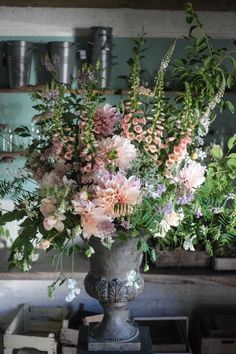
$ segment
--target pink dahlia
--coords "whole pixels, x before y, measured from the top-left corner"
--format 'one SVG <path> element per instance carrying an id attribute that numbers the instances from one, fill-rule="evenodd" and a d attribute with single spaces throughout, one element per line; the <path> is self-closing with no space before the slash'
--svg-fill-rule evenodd
<path id="1" fill-rule="evenodd" d="M 97 108 L 94 119 L 94 132 L 98 135 L 105 137 L 113 135 L 115 128 L 120 121 L 122 116 L 118 111 L 117 113 L 116 108 L 115 108 L 108 104 L 103 105 L 105 106 L 101 106 Z"/>
<path id="2" fill-rule="evenodd" d="M 95 188 L 96 198 L 95 200 L 97 204 L 103 208 L 107 214 L 113 217 L 118 216 L 123 216 L 132 213 L 132 206 L 136 205 L 141 202 L 141 189 L 140 180 L 133 176 L 127 178 L 120 173 L 113 174 L 109 179 L 102 177 Z M 119 206 L 122 208 L 115 210 L 115 206 Z"/>
<path id="3" fill-rule="evenodd" d="M 102 165 L 106 166 L 107 164 L 111 164 L 123 170 L 127 170 L 131 166 L 131 162 L 136 158 L 136 148 L 127 138 L 115 135 L 111 138 L 106 138 L 101 140 L 98 145 L 96 153 L 96 158 L 98 165 L 102 166 Z"/>
<path id="4" fill-rule="evenodd" d="M 86 200 L 81 200 L 79 196 L 75 196 L 75 198 L 72 202 L 76 214 L 79 214 L 81 217 L 81 225 L 83 229 L 83 236 L 88 239 L 92 236 L 103 238 L 108 236 L 104 234 L 103 235 L 101 225 L 107 224 L 105 225 L 112 224 L 112 217 L 106 216 L 104 210 L 100 207 L 95 205 L 92 201 Z"/>
<path id="5" fill-rule="evenodd" d="M 205 179 L 204 175 L 205 171 L 205 169 L 200 163 L 191 160 L 188 164 L 188 165 L 183 168 L 180 172 L 179 179 L 180 183 L 186 188 L 192 191 L 196 189 L 203 183 Z"/>

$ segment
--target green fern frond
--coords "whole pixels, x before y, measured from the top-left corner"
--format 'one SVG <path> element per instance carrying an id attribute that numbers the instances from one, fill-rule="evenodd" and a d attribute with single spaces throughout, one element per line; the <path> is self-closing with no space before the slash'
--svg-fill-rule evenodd
<path id="1" fill-rule="evenodd" d="M 12 184 L 11 182 L 3 180 L 4 181 L 0 181 L 0 197 L 2 197 L 2 198 L 7 195 L 12 193 L 14 189 L 13 190 Z"/>

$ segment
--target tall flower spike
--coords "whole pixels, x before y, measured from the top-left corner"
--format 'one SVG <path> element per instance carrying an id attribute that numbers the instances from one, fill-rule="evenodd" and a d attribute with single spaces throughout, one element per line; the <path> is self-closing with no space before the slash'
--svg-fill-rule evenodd
<path id="1" fill-rule="evenodd" d="M 154 111 L 155 111 L 153 119 L 153 124 L 152 126 L 155 131 L 157 120 L 163 116 L 164 114 L 165 97 L 164 92 L 164 75 L 166 70 L 168 66 L 174 50 L 175 49 L 175 45 L 176 41 L 169 49 L 164 57 L 162 61 L 157 75 L 155 79 L 154 94 Z"/>
<path id="2" fill-rule="evenodd" d="M 192 101 L 192 97 L 189 84 L 186 81 L 185 85 L 184 100 L 184 105 L 182 117 L 181 122 L 183 132 L 186 132 L 190 127 L 192 130 L 193 120 L 193 114 Z"/>
<path id="3" fill-rule="evenodd" d="M 220 103 L 223 97 L 225 92 L 225 88 L 226 84 L 225 83 L 225 79 L 223 75 L 222 77 L 222 82 L 218 92 L 216 94 L 213 98 L 208 104 L 205 110 L 200 119 L 200 123 L 204 128 L 204 132 L 200 127 L 199 130 L 199 134 L 200 136 L 204 136 L 208 133 L 209 125 L 210 125 L 212 120 L 210 118 L 212 113 L 216 106 L 216 105 Z"/>

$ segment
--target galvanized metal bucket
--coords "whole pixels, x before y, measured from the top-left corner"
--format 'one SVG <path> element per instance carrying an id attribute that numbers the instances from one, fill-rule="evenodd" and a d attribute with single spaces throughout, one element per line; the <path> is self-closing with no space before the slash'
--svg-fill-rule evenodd
<path id="1" fill-rule="evenodd" d="M 8 73 L 9 83 L 10 88 L 18 88 L 26 86 L 29 84 L 30 76 L 31 63 L 32 59 L 32 54 L 34 43 L 26 41 L 6 41 L 4 44 L 4 52 L 6 63 L 8 69 Z"/>
<path id="2" fill-rule="evenodd" d="M 107 88 L 110 84 L 111 73 L 112 63 L 112 27 L 91 27 L 90 30 L 89 43 L 88 41 L 89 47 L 89 62 L 94 66 L 99 62 L 99 73 L 97 79 L 99 88 Z"/>
<path id="3" fill-rule="evenodd" d="M 78 43 L 74 42 L 66 41 L 59 41 L 55 42 L 48 42 L 47 45 L 48 55 L 52 65 L 55 65 L 55 76 L 58 82 L 62 83 L 69 84 L 73 75 L 74 70 L 76 61 L 76 53 L 78 49 Z"/>

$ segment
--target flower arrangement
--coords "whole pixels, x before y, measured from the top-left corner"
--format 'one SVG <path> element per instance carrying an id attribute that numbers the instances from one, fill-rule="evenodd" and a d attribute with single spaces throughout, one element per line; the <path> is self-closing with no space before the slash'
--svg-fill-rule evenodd
<path id="1" fill-rule="evenodd" d="M 95 252 L 90 243 L 90 237 L 98 237 L 104 246 L 110 248 L 116 239 L 125 240 L 129 237 L 139 237 L 138 247 L 143 251 L 145 260 L 144 270 L 148 270 L 148 255 L 154 262 L 156 258 L 155 248 L 149 242 L 150 237 L 160 244 L 193 249 L 192 242 L 196 234 L 186 232 L 190 211 L 201 212 L 197 206 L 204 198 L 210 179 L 214 180 L 218 171 L 215 163 L 211 163 L 208 170 L 202 159 L 203 138 L 207 133 L 215 109 L 222 99 L 225 91 L 225 77 L 222 71 L 219 88 L 210 95 L 200 107 L 195 105 L 191 86 L 186 82 L 181 99 L 176 102 L 170 101 L 164 94 L 164 75 L 174 50 L 175 44 L 170 48 L 162 61 L 152 90 L 140 86 L 140 79 L 143 36 L 136 41 L 131 67 L 129 95 L 116 107 L 103 102 L 103 98 L 96 89 L 96 70 L 90 66 L 84 65 L 77 78 L 79 85 L 79 95 L 67 86 L 54 81 L 43 90 L 33 93 L 32 98 L 35 103 L 34 107 L 39 113 L 32 118 L 39 132 L 25 152 L 26 161 L 25 168 L 8 182 L 2 181 L 0 185 L 1 196 L 11 194 L 15 204 L 14 210 L 0 214 L 0 225 L 5 225 L 8 221 L 18 220 L 20 224 L 19 235 L 11 247 L 10 268 L 17 266 L 24 271 L 30 270 L 32 262 L 37 262 L 39 249 L 47 251 L 55 248 L 59 260 L 64 253 L 71 256 L 78 252 L 84 252 L 88 258 Z M 69 280 L 70 293 L 66 299 L 71 302 L 79 291 L 72 276 Z M 56 286 L 62 284 L 66 279 L 62 272 L 59 277 L 49 288 L 49 295 L 52 296 Z M 231 179 L 232 169 L 229 165 L 229 154 L 226 158 L 226 164 L 230 170 L 227 178 Z M 24 188 L 25 182 L 30 182 L 33 187 L 30 191 Z M 85 245 L 77 244 L 77 237 L 82 237 Z"/>
<path id="2" fill-rule="evenodd" d="M 205 248 L 210 255 L 216 254 L 221 255 L 235 253 L 236 229 L 236 154 L 232 152 L 236 145 L 236 134 L 228 140 L 228 149 L 225 154 L 219 145 L 213 145 L 205 152 L 207 159 L 207 171 L 205 180 L 200 187 L 196 191 L 194 200 L 184 206 L 183 207 L 185 218 L 175 231 L 174 236 L 172 229 L 166 238 L 170 240 L 174 249 L 182 244 L 184 249 L 193 251 L 197 248 Z M 188 234 L 186 239 L 186 230 Z"/>

